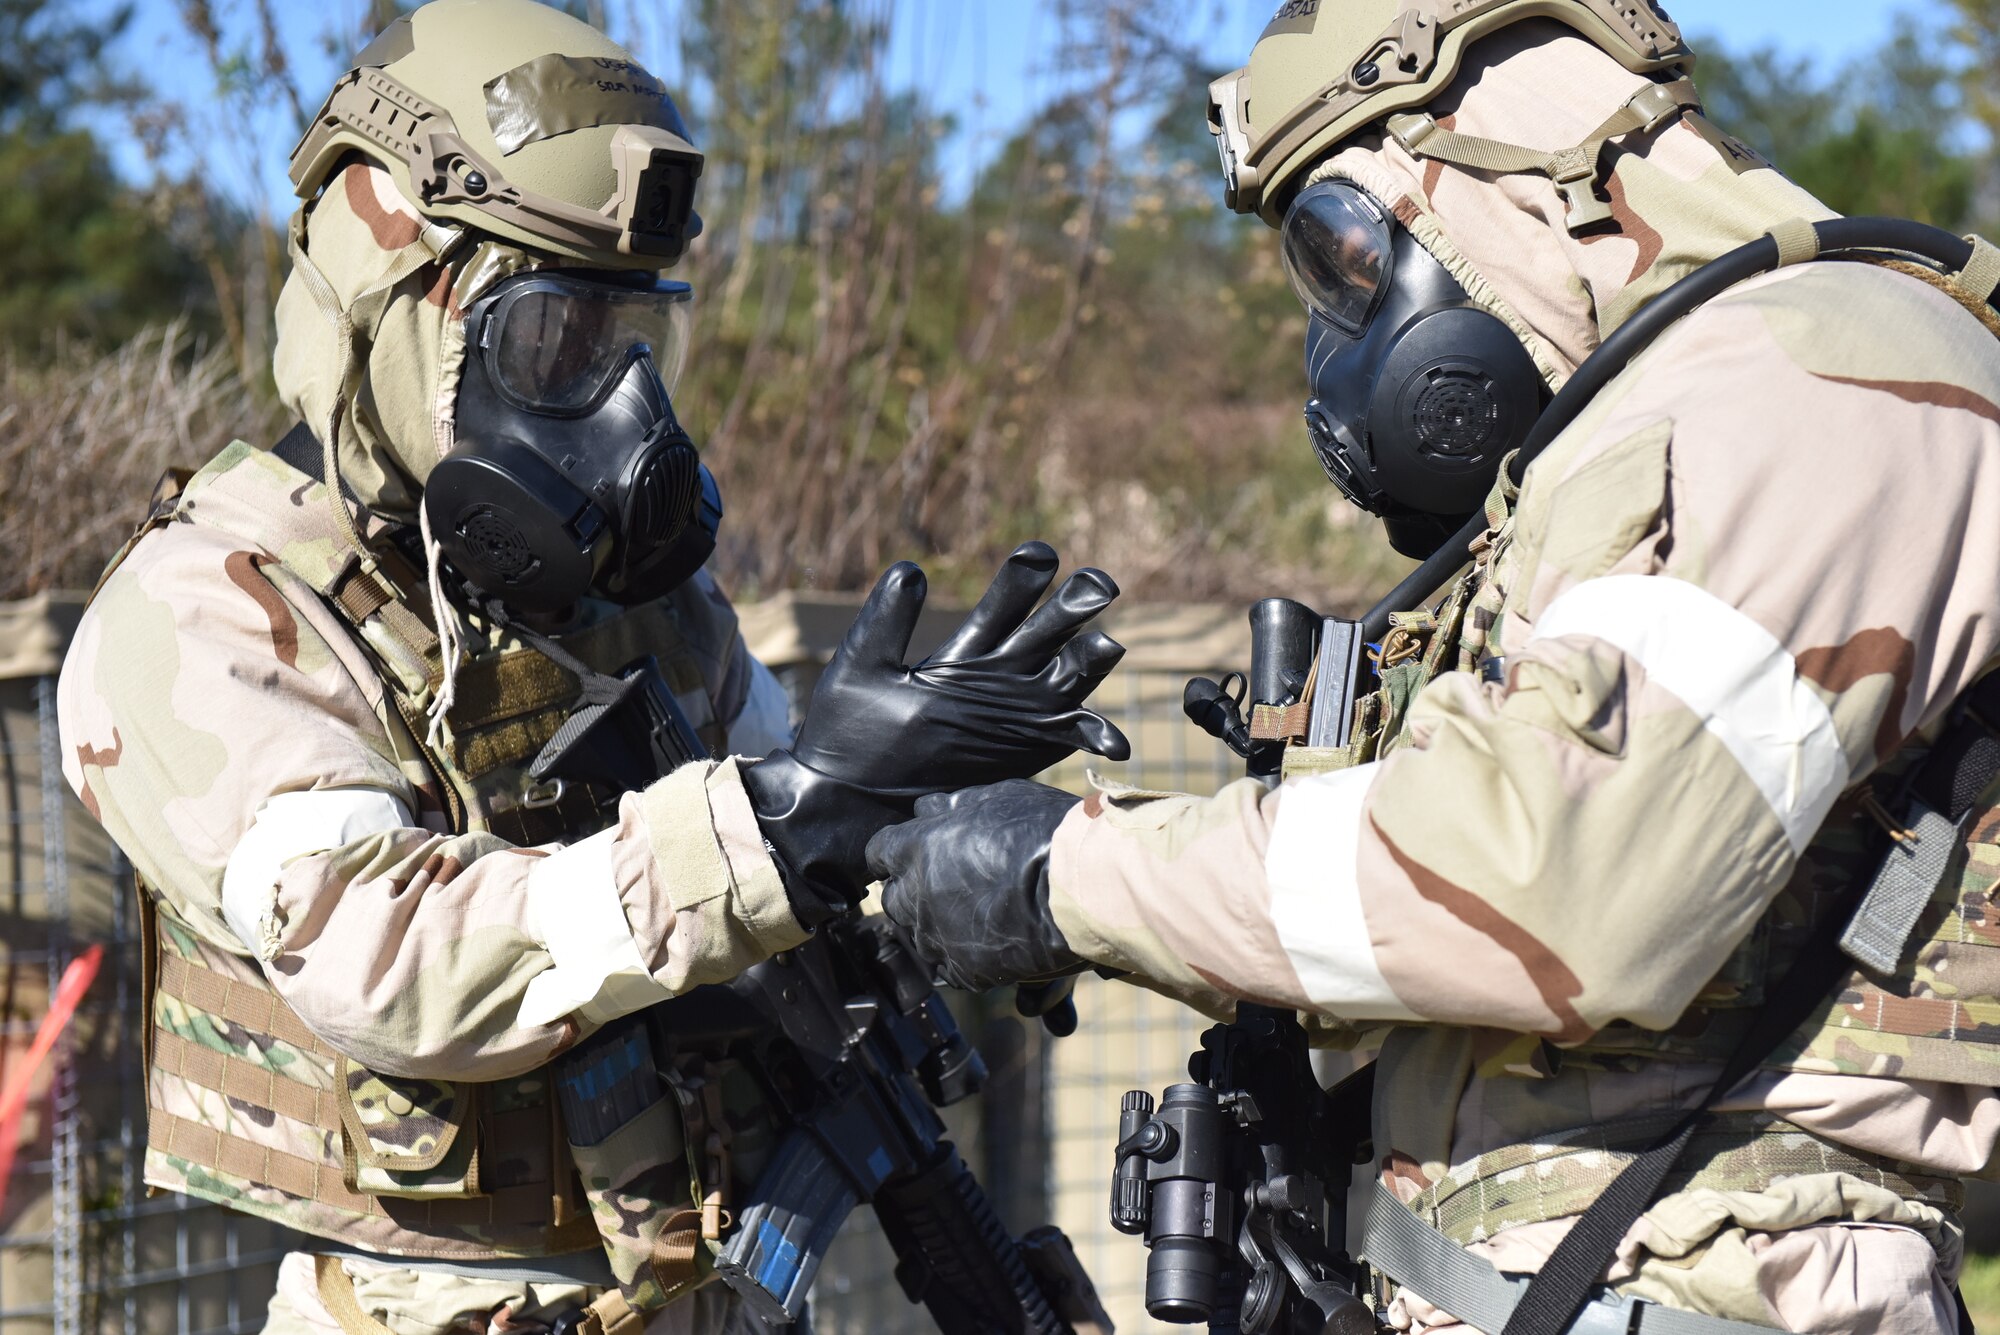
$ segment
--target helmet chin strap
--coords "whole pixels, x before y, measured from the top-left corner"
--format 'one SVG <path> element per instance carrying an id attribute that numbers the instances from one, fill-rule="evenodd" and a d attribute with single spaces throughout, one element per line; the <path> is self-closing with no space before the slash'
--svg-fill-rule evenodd
<path id="1" fill-rule="evenodd" d="M 356 377 L 358 341 L 353 320 L 326 276 L 311 259 L 305 244 L 306 210 L 293 216 L 288 232 L 288 254 L 322 315 L 333 328 L 337 350 L 335 394 L 324 430 L 318 432 L 322 449 L 322 474 L 329 504 L 364 571 L 374 572 L 376 565 L 354 511 L 349 507 L 339 471 L 340 432 L 351 398 L 351 381 Z M 457 670 L 463 654 L 464 634 L 453 606 L 443 593 L 440 550 L 430 531 L 428 516 L 420 502 L 418 506 L 422 540 L 427 560 L 427 579 L 439 640 L 444 678 L 428 715 L 427 745 L 439 746 L 444 719 L 455 698 Z M 466 237 L 465 229 L 432 222 L 421 228 L 416 248 L 421 253 L 399 262 L 392 275 L 407 267 L 412 271 L 424 263 L 444 263 Z"/>
<path id="2" fill-rule="evenodd" d="M 288 253 L 296 272 L 301 276 L 321 314 L 333 328 L 337 351 L 335 393 L 324 430 L 317 432 L 323 449 L 323 472 L 329 502 L 348 541 L 360 557 L 364 569 L 372 573 L 376 567 L 356 516 L 347 504 L 339 472 L 340 433 L 358 376 L 358 338 L 353 318 L 328 279 L 311 258 L 306 245 L 307 209 L 293 215 L 288 231 Z M 465 238 L 464 229 L 431 222 L 420 230 L 416 243 L 406 249 L 380 282 L 390 288 L 428 263 L 445 263 Z"/>
<path id="3" fill-rule="evenodd" d="M 1478 171 L 1505 175 L 1524 173 L 1546 175 L 1564 196 L 1568 206 L 1568 228 L 1572 235 L 1613 220 L 1611 206 L 1597 195 L 1604 147 L 1612 140 L 1633 133 L 1651 133 L 1684 114 L 1700 114 L 1700 97 L 1692 81 L 1683 78 L 1666 83 L 1647 85 L 1578 145 L 1554 153 L 1446 130 L 1427 111 L 1390 116 L 1386 123 L 1389 134 L 1409 155 Z"/>

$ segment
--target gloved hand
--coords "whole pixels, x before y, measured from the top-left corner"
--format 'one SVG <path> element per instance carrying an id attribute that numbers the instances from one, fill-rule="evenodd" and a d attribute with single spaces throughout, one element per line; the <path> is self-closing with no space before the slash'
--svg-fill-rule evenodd
<path id="1" fill-rule="evenodd" d="M 794 745 L 746 769 L 743 779 L 766 840 L 784 871 L 801 922 L 813 927 L 861 895 L 866 841 L 876 831 L 908 816 L 918 796 L 1035 774 L 1082 748 L 1115 760 L 1129 756 L 1129 745 L 1116 726 L 1081 705 L 1123 655 L 1122 647 L 1100 632 L 1082 629 L 1117 597 L 1116 584 L 1099 570 L 1074 573 L 1045 605 L 1036 607 L 1059 565 L 1054 550 L 1038 541 L 1016 549 L 968 618 L 945 644 L 913 669 L 903 662 L 925 600 L 924 573 L 909 562 L 895 565 L 879 580 L 814 692 L 805 722 Z"/>
<path id="2" fill-rule="evenodd" d="M 1015 1007 L 1017 1013 L 1027 1018 L 1040 1020 L 1046 1032 L 1053 1037 L 1062 1038 L 1074 1035 L 1079 1023 L 1078 1009 L 1074 999 L 1076 975 L 1066 975 L 1060 978 L 1039 982 L 1024 982 L 1016 986 Z"/>
<path id="3" fill-rule="evenodd" d="M 914 821 L 884 829 L 867 844 L 869 870 L 884 883 L 884 910 L 940 982 L 976 991 L 1011 982 L 1048 979 L 1080 970 L 1086 963 L 1072 951 L 1049 912 L 1049 850 L 1055 830 L 1080 800 L 1073 795 L 1029 780 L 919 799 Z"/>

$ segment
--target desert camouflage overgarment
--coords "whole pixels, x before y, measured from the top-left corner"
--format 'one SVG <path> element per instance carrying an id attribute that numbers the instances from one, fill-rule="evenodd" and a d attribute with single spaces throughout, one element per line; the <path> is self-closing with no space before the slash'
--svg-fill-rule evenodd
<path id="1" fill-rule="evenodd" d="M 590 1028 L 700 984 L 714 982 L 803 939 L 730 759 L 690 766 L 621 802 L 609 826 L 574 793 L 552 806 L 524 771 L 576 695 L 576 680 L 507 632 L 471 619 L 470 657 L 446 674 L 422 563 L 372 578 L 330 489 L 264 449 L 226 448 L 112 572 L 84 618 L 59 684 L 66 777 L 149 883 L 156 948 L 150 1036 L 148 1181 L 266 1216 L 353 1248 L 453 1263 L 604 1247 L 623 1296 L 645 1313 L 704 1278 L 731 1155 L 744 1172 L 759 1147 L 718 1071 L 690 1071 L 603 1146 L 572 1152 L 552 1120 L 548 1061 Z M 353 160 L 291 222 L 293 269 L 278 303 L 274 375 L 280 399 L 332 452 L 374 556 L 390 561 L 389 524 L 415 525 L 422 482 L 453 446 L 466 308 L 501 278 L 546 261 L 491 238 L 430 228 L 381 167 Z M 543 627 L 600 673 L 650 652 L 710 749 L 759 756 L 789 739 L 782 688 L 746 651 L 727 600 L 706 573 L 664 601 L 631 610 L 588 604 L 572 625 Z M 534 1324 L 534 1285 L 386 1267 L 369 1269 L 361 1298 L 385 1292 L 397 1334 Z M 728 1301 L 714 1294 L 664 1311 L 665 1329 L 713 1330 Z M 281 1295 L 275 1318 L 283 1326 L 310 1307 Z"/>
<path id="2" fill-rule="evenodd" d="M 1415 702 L 1409 744 L 1371 766 L 1285 784 L 1274 793 L 1244 782 L 1211 799 L 1093 797 L 1060 829 L 1051 859 L 1052 907 L 1069 943 L 1094 962 L 1136 972 L 1214 1009 L 1236 995 L 1396 1030 L 1384 1049 L 1377 1139 L 1390 1180 L 1411 1198 L 1471 1159 L 1540 1136 L 1697 1101 L 1713 1068 L 1687 1065 L 1515 1074 L 1519 1034 L 1580 1046 L 1614 1023 L 1670 1030 L 1788 884 L 1815 869 L 1801 854 L 1843 791 L 1939 715 L 2000 653 L 2000 566 L 1959 559 L 1961 549 L 2000 542 L 2000 379 L 1978 323 L 1950 298 L 1904 275 L 1857 265 L 1817 263 L 1742 287 L 1687 321 L 1532 468 L 1493 579 L 1504 600 L 1488 651 L 1506 658 L 1503 684 L 1451 673 Z M 2000 1102 L 1986 1086 L 1898 1080 L 1895 1043 L 1868 1043 L 1863 1075 L 1837 1074 L 1837 1054 L 1765 1078 L 1726 1106 L 1767 1110 L 1833 1141 L 1949 1176 L 1986 1170 L 2000 1121 Z M 1860 1207 L 1926 1233 L 1956 1268 L 1955 1241 L 1937 1211 L 1883 1193 Z M 1784 1214 L 1759 1201 L 1766 1230 L 1851 1212 L 1817 1183 Z M 1659 1252 L 1671 1258 L 1735 1216 L 1713 1200 Z M 1975 828 L 1973 858 L 2000 867 L 2000 814 Z M 2000 923 L 1966 921 L 1966 940 L 2000 946 Z M 1811 1264 L 1834 1262 L 1852 1243 L 1829 1236 Z M 1698 1207 L 1676 1199 L 1651 1212 L 1655 1226 Z M 1661 1265 L 1653 1281 L 1664 1294 L 1686 1273 Z M 1560 1226 L 1534 1236 L 1537 1256 L 1552 1246 Z M 1757 1304 L 1720 1315 L 1769 1320 Z M 1510 1265 L 1530 1240 L 1511 1238 Z"/>
<path id="3" fill-rule="evenodd" d="M 59 696 L 68 780 L 149 882 L 202 939 L 262 969 L 277 994 L 317 1034 L 350 1059 L 385 1074 L 486 1082 L 539 1068 L 579 1035 L 570 1012 L 524 1024 L 520 1010 L 529 985 L 553 965 L 529 878 L 575 865 L 561 892 L 580 913 L 593 895 L 614 900 L 649 976 L 630 995 L 658 999 L 719 980 L 802 939 L 730 759 L 689 767 L 621 801 L 617 826 L 584 851 L 513 847 L 489 833 L 445 833 L 442 803 L 405 773 L 382 716 L 390 707 L 375 667 L 337 615 L 262 553 L 194 524 L 171 524 L 141 541 L 85 613 L 61 679 Z M 353 789 L 387 794 L 413 817 L 407 825 L 286 863 L 271 889 L 266 942 L 242 943 L 222 915 L 222 874 L 263 808 L 278 794 Z M 725 726 L 738 722 L 752 668 L 739 636 L 731 669 L 736 695 L 717 710 Z M 757 752 L 779 743 L 763 713 L 729 749 Z M 629 1007 L 596 1008 L 599 1022 Z M 703 575 L 703 596 L 723 597 Z"/>
<path id="4" fill-rule="evenodd" d="M 1873 827 L 1856 802 L 1859 782 L 1928 731 L 2000 653 L 2000 352 L 1961 297 L 1886 266 L 1819 261 L 1743 284 L 1672 329 L 1531 467 L 1518 499 L 1497 495 L 1486 571 L 1464 626 L 1467 666 L 1499 660 L 1498 680 L 1451 671 L 1421 693 L 1382 759 L 1354 769 L 1202 798 L 1105 791 L 1086 801 L 1057 832 L 1051 864 L 1053 915 L 1080 954 L 1219 1012 L 1240 996 L 1306 1012 L 1351 1041 L 1382 1042 L 1374 1136 L 1383 1178 L 1412 1208 L 1506 1270 L 1535 1270 L 1625 1156 L 1703 1098 L 1723 1052 L 1703 1031 L 1755 1006 L 1805 924 L 1857 873 Z M 1897 979 L 1853 975 L 1800 1051 L 1789 1052 L 1727 1099 L 1726 1141 L 1631 1230 L 1613 1276 L 1636 1295 L 1739 1320 L 1837 1332 L 1949 1330 L 1960 1254 L 1955 1178 L 1990 1172 L 1999 1120 L 2000 923 L 1990 893 L 2000 874 L 2000 816 L 1989 795 Z M 1615 234 L 1571 239 L 1546 181 L 1487 178 L 1412 161 L 1392 145 L 1344 151 L 1328 168 L 1371 189 L 1525 331 L 1557 384 L 1604 331 L 1698 263 L 1787 218 L 1826 212 L 1744 149 L 1686 122 L 1614 158 Z M 1569 143 L 1634 84 L 1592 48 L 1527 26 L 1498 41 L 1445 114 L 1463 131 L 1531 143 Z M 1407 1292 L 1390 1309 L 1399 1329 L 1466 1330 Z"/>

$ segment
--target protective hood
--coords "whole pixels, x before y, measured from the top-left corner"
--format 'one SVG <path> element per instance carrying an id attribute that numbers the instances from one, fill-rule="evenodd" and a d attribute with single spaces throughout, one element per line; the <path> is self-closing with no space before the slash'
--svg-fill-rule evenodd
<path id="1" fill-rule="evenodd" d="M 1311 179 L 1349 179 L 1381 200 L 1482 306 L 1511 326 L 1553 389 L 1628 316 L 1689 273 L 1791 218 L 1822 220 L 1836 215 L 1750 149 L 1691 113 L 1650 134 L 1631 134 L 1606 148 L 1603 190 L 1611 203 L 1612 223 L 1573 237 L 1563 196 L 1546 175 L 1486 173 L 1413 156 L 1394 140 L 1375 134 L 1354 142 L 1317 168 Z M 1457 80 L 1426 109 L 1445 129 L 1555 153 L 1584 139 L 1648 83 L 1563 25 L 1537 19 L 1485 39 L 1470 52 Z"/>
<path id="2" fill-rule="evenodd" d="M 335 440 L 341 480 L 361 504 L 382 517 L 407 522 L 417 517 L 417 497 L 433 466 L 451 451 L 464 348 L 464 308 L 500 279 L 539 263 L 529 252 L 484 237 L 426 223 L 398 190 L 386 169 L 357 161 L 343 167 L 319 198 L 296 213 L 289 224 L 293 269 L 277 301 L 274 376 L 280 398 L 322 441 Z"/>

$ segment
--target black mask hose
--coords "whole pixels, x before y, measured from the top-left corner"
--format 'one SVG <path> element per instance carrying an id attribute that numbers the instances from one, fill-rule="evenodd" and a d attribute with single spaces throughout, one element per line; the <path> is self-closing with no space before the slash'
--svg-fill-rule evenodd
<path id="1" fill-rule="evenodd" d="M 1781 267 L 1780 247 L 1773 237 L 1765 235 L 1690 274 L 1626 322 L 1586 360 L 1553 399 L 1515 456 L 1511 477 L 1519 484 L 1528 465 L 1548 447 L 1618 375 L 1675 323 L 1738 284 Z M 1856 250 L 1894 252 L 1934 262 L 1948 272 L 1962 271 L 1973 257 L 1971 242 L 1941 229 L 1909 220 L 1882 218 L 1847 218 L 1815 223 L 1822 258 Z M 1483 516 L 1474 518 L 1368 613 L 1363 623 L 1365 641 L 1376 644 L 1388 633 L 1392 613 L 1411 610 L 1430 600 L 1467 563 L 1467 548 L 1486 530 Z"/>

